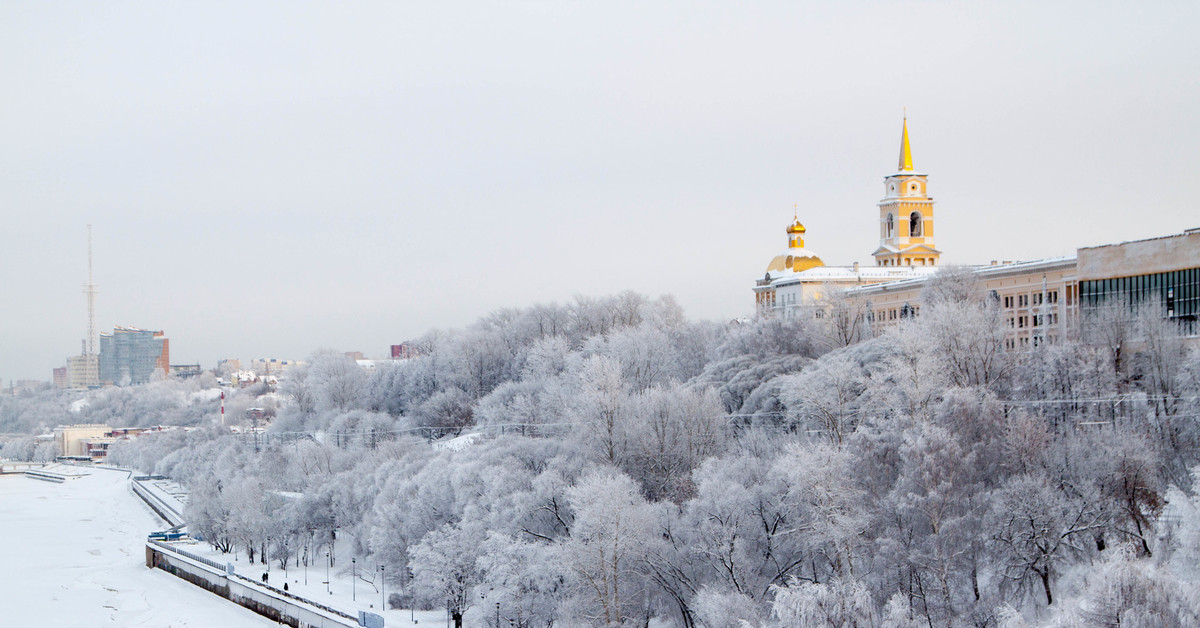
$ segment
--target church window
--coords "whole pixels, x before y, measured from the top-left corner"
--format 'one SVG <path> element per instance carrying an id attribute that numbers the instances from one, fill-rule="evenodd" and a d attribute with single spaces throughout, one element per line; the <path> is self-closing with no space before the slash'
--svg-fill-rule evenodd
<path id="1" fill-rule="evenodd" d="M 895 224 L 895 218 L 893 214 L 889 212 L 886 217 L 885 230 L 885 238 L 891 238 L 894 236 Z"/>
<path id="2" fill-rule="evenodd" d="M 918 212 L 912 212 L 910 216 L 910 222 L 909 235 L 912 237 L 918 237 L 922 235 L 922 215 Z"/>

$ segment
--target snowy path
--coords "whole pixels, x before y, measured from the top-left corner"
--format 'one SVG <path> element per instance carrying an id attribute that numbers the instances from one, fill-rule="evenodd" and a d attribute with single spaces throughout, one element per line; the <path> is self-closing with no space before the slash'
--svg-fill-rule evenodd
<path id="1" fill-rule="evenodd" d="M 164 527 L 129 490 L 125 473 L 96 469 L 88 476 L 58 484 L 28 479 L 22 476 L 0 476 L 0 555 L 5 565 L 0 571 L 0 604 L 4 626 L 42 625 L 92 627 L 98 626 L 203 627 L 218 625 L 227 628 L 273 626 L 277 624 L 162 571 L 145 568 L 144 540 L 147 532 Z"/>

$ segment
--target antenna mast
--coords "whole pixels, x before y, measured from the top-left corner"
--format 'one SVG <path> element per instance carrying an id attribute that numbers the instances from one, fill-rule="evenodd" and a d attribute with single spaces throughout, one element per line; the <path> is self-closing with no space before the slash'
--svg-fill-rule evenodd
<path id="1" fill-rule="evenodd" d="M 89 357 L 96 356 L 96 347 L 95 302 L 96 288 L 93 282 L 92 249 L 92 224 L 87 224 L 88 238 L 88 282 L 85 288 L 85 293 L 87 297 L 88 311 L 88 327 L 87 336 L 85 342 L 85 355 Z"/>

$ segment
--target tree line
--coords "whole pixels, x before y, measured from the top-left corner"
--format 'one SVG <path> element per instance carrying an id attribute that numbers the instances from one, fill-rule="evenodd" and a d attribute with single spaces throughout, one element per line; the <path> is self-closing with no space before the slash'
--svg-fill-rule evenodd
<path id="1" fill-rule="evenodd" d="M 191 488 L 191 527 L 216 548 L 298 565 L 311 562 L 339 542 L 351 544 L 365 578 L 387 577 L 394 604 L 447 608 L 470 625 L 492 625 L 492 603 L 513 626 L 648 625 L 653 620 L 679 626 L 1155 626 L 1200 624 L 1200 527 L 1194 490 L 1200 425 L 1200 353 L 1152 308 L 1089 310 L 1072 335 L 1022 352 L 1005 351 L 1001 310 L 971 285 L 969 274 L 950 271 L 929 282 L 920 316 L 874 331 L 860 306 L 836 293 L 805 315 L 720 323 L 688 320 L 671 298 L 650 299 L 635 294 L 497 311 L 464 330 L 431 332 L 414 343 L 420 357 L 381 365 L 369 374 L 342 354 L 321 351 L 274 390 L 243 390 L 229 402 L 277 408 L 269 433 L 258 442 L 212 426 L 211 404 L 203 401 L 209 382 L 158 382 L 105 399 L 99 390 L 75 414 L 101 418 L 118 406 L 154 408 L 162 422 L 201 426 L 191 431 L 169 431 L 113 445 L 112 461 L 170 476 Z M 61 399 L 50 392 L 0 402 L 0 425 L 36 427 Z M 5 455 L 29 444 L 20 439 L 5 446 Z"/>

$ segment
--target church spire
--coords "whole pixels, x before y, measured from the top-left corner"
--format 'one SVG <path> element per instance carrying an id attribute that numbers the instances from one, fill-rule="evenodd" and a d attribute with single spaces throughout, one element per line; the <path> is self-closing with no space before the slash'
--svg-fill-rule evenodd
<path id="1" fill-rule="evenodd" d="M 898 171 L 903 172 L 909 172 L 913 171 L 913 166 L 911 152 L 907 130 L 907 120 L 905 115 L 903 124 L 902 139 L 899 161 Z"/>

